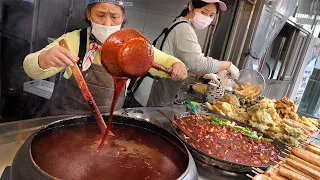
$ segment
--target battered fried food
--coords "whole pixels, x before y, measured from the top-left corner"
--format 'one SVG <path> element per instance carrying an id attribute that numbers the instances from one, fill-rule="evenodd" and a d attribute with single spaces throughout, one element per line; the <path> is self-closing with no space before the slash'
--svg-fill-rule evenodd
<path id="1" fill-rule="evenodd" d="M 229 103 L 225 102 L 218 102 L 214 103 L 214 105 L 215 106 L 219 109 L 223 111 L 224 114 L 231 118 L 234 118 L 234 116 L 233 112 L 232 107 Z"/>
<path id="2" fill-rule="evenodd" d="M 205 107 L 211 110 L 220 114 L 221 115 L 226 116 L 226 114 L 224 112 L 214 105 L 211 104 L 207 102 L 205 102 Z"/>
<path id="3" fill-rule="evenodd" d="M 231 94 L 225 93 L 223 98 L 221 100 L 222 102 L 226 102 L 230 104 L 233 108 L 240 107 L 240 103 L 236 96 Z"/>
<path id="4" fill-rule="evenodd" d="M 245 89 L 241 90 L 236 90 L 236 89 L 234 90 L 235 94 L 236 94 L 241 97 L 246 98 L 255 98 L 261 94 L 262 85 L 261 84 L 258 86 L 251 85 L 250 83 L 244 83 L 243 88 Z"/>
<path id="5" fill-rule="evenodd" d="M 318 120 L 313 119 L 309 118 L 303 117 L 300 118 L 298 114 L 296 112 L 296 105 L 289 98 L 285 97 L 284 97 L 274 102 L 277 113 L 282 118 L 285 123 L 293 127 L 301 129 L 305 135 L 309 137 L 310 136 L 315 133 L 318 129 Z"/>
<path id="6" fill-rule="evenodd" d="M 194 90 L 202 94 L 205 94 L 207 89 L 207 85 L 206 84 L 196 83 L 198 84 L 194 84 L 192 87 Z"/>

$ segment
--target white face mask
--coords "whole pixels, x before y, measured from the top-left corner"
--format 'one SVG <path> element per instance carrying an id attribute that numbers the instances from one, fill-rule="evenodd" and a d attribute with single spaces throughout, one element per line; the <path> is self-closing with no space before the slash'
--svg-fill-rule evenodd
<path id="1" fill-rule="evenodd" d="M 210 25 L 213 20 L 213 19 L 200 13 L 196 12 L 195 11 L 195 15 L 194 17 L 191 21 L 191 22 L 195 28 L 200 29 L 200 30 L 204 29 L 208 26 Z"/>
<path id="2" fill-rule="evenodd" d="M 92 32 L 96 39 L 102 43 L 104 43 L 105 40 L 113 33 L 121 29 L 121 24 L 116 26 L 108 26 L 97 24 L 93 22 L 91 22 L 92 24 Z"/>

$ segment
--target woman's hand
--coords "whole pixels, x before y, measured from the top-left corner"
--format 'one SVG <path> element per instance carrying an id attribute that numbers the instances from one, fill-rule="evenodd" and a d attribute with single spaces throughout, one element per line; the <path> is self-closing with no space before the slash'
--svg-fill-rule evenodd
<path id="1" fill-rule="evenodd" d="M 231 63 L 230 67 L 226 70 L 230 73 L 230 74 L 232 78 L 237 79 L 238 79 L 239 75 L 239 69 Z"/>
<path id="2" fill-rule="evenodd" d="M 39 67 L 43 69 L 47 69 L 51 67 L 57 67 L 57 68 L 70 66 L 73 67 L 75 62 L 76 62 L 80 59 L 72 54 L 70 51 L 58 45 L 54 47 L 48 50 L 44 50 L 44 51 L 40 53 L 38 61 Z"/>
<path id="3" fill-rule="evenodd" d="M 171 66 L 172 70 L 171 79 L 176 81 L 181 80 L 183 80 L 187 78 L 188 74 L 186 68 L 184 64 L 180 62 L 176 62 L 178 63 L 175 63 Z"/>
<path id="4" fill-rule="evenodd" d="M 218 75 L 217 74 L 209 73 L 211 74 L 207 74 L 203 76 L 203 78 L 211 80 L 212 82 L 216 84 L 220 84 L 220 79 Z"/>

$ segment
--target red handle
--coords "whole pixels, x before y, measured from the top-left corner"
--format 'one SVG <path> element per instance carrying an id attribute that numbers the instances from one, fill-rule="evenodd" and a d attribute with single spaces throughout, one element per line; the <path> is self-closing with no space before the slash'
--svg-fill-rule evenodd
<path id="1" fill-rule="evenodd" d="M 92 94 L 91 94 L 87 85 L 77 64 L 78 63 L 74 63 L 74 65 L 72 68 L 72 72 L 76 80 L 79 87 L 84 98 L 88 104 L 89 107 L 93 114 L 94 118 L 95 119 L 97 123 L 101 133 L 104 134 L 107 128 L 107 127 L 101 114 L 93 98 Z M 68 46 L 65 40 L 63 39 L 59 41 L 59 45 L 69 50 Z"/>
<path id="2" fill-rule="evenodd" d="M 158 70 L 161 71 L 165 72 L 166 73 L 170 76 L 171 76 L 172 72 L 172 68 L 167 68 L 157 63 L 153 62 L 152 66 L 153 68 Z"/>

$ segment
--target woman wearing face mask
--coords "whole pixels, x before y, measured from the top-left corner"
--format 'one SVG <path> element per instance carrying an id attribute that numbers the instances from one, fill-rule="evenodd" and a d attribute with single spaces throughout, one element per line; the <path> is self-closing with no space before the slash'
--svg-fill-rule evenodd
<path id="1" fill-rule="evenodd" d="M 184 62 L 185 64 L 191 71 L 204 76 L 204 78 L 210 79 L 219 84 L 218 76 L 214 73 L 224 70 L 226 70 L 230 73 L 232 77 L 237 78 L 239 71 L 231 62 L 225 61 L 220 61 L 216 60 L 211 57 L 205 57 L 198 42 L 197 36 L 194 29 L 203 29 L 210 25 L 211 23 L 216 17 L 219 11 L 224 11 L 227 9 L 226 4 L 218 0 L 192 0 L 177 18 L 169 28 L 164 30 L 161 35 L 157 38 L 153 44 L 159 49 L 166 53 L 178 58 Z M 140 80 L 141 84 L 135 87 L 139 87 L 134 90 L 134 98 L 132 106 L 161 106 L 170 104 L 174 99 L 184 82 L 184 81 L 173 82 L 171 80 L 155 78 L 155 81 L 152 76 L 150 77 L 146 77 L 142 80 Z M 147 91 L 150 95 L 145 95 Z M 160 42 L 160 37 L 163 37 Z"/>
<path id="2" fill-rule="evenodd" d="M 24 70 L 32 79 L 45 79 L 61 71 L 65 70 L 62 79 L 56 87 L 52 99 L 52 105 L 50 106 L 49 115 L 73 114 L 73 115 L 90 113 L 88 106 L 85 101 L 72 74 L 71 66 L 76 62 L 83 73 L 84 78 L 101 112 L 105 113 L 109 111 L 113 95 L 113 79 L 101 65 L 100 52 L 100 47 L 110 34 L 120 29 L 124 22 L 125 10 L 123 6 L 126 3 L 122 1 L 104 0 L 86 0 L 87 7 L 86 10 L 86 20 L 91 27 L 85 29 L 73 31 L 62 36 L 52 43 L 38 52 L 30 54 L 24 59 Z M 154 56 L 156 62 L 167 67 L 172 67 L 173 71 L 171 76 L 173 80 L 180 80 L 186 78 L 187 72 L 184 65 L 181 61 L 154 48 Z M 58 45 L 58 43 L 61 39 L 65 39 L 69 47 L 70 51 Z M 124 99 L 124 89 L 119 100 L 116 109 L 121 109 Z M 152 69 L 149 71 L 161 77 L 168 77 L 165 73 Z"/>

